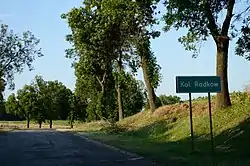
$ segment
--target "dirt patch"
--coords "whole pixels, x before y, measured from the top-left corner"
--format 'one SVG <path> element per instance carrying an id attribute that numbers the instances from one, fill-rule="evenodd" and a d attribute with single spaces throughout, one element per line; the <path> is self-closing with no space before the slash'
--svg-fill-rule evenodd
<path id="1" fill-rule="evenodd" d="M 155 112 L 151 115 L 158 118 L 171 119 L 175 119 L 175 121 L 178 119 L 185 117 L 189 115 L 189 104 L 185 103 L 181 103 L 179 104 L 164 106 L 163 106 L 154 111 Z M 202 114 L 204 114 L 208 112 L 208 102 L 206 101 L 202 102 L 193 102 L 192 105 L 192 111 L 194 116 L 198 116 Z M 215 108 L 215 101 L 213 101 L 211 103 L 213 111 Z"/>
<path id="2" fill-rule="evenodd" d="M 0 124 L 0 125 L 0 130 L 9 129 L 21 129 L 16 125 L 2 124 Z"/>

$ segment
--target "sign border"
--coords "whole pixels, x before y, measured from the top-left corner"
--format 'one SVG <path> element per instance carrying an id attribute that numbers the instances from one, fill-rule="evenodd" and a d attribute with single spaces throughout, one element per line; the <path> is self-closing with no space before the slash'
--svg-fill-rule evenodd
<path id="1" fill-rule="evenodd" d="M 207 92 L 212 93 L 220 93 L 222 89 L 221 85 L 222 86 L 220 77 L 218 76 L 176 76 L 176 93 L 209 93 Z M 179 84 L 178 85 L 179 81 L 178 82 L 179 78 L 195 78 L 193 79 L 194 81 L 196 77 L 197 79 L 202 78 L 207 78 L 205 77 L 209 78 L 213 78 L 211 77 L 218 79 L 219 79 L 219 83 L 220 85 L 219 89 L 217 91 L 217 89 L 213 91 L 194 91 L 192 90 L 184 92 L 180 91 Z M 195 89 L 193 86 L 192 89 Z"/>

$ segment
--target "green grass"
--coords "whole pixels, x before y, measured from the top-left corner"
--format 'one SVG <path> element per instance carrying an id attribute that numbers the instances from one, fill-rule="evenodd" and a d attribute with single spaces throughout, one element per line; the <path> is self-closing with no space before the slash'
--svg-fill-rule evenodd
<path id="1" fill-rule="evenodd" d="M 223 110 L 213 110 L 213 123 L 215 147 L 215 154 L 212 156 L 211 149 L 211 144 L 209 132 L 209 120 L 206 99 L 202 99 L 194 101 L 194 118 L 193 118 L 195 137 L 195 152 L 191 153 L 190 127 L 188 109 L 185 104 L 176 104 L 178 105 L 164 107 L 159 109 L 154 113 L 145 112 L 126 119 L 119 123 L 120 126 L 127 127 L 127 131 L 116 134 L 109 134 L 106 132 L 101 131 L 97 133 L 91 134 L 88 137 L 131 151 L 147 157 L 160 163 L 172 165 L 250 165 L 250 98 L 248 98 L 246 94 L 240 93 L 233 93 L 232 96 L 233 106 Z M 173 117 L 177 118 L 177 122 L 171 122 Z M 162 116 L 165 112 L 167 115 Z"/>
<path id="2" fill-rule="evenodd" d="M 89 132 L 99 130 L 105 126 L 106 124 L 106 122 L 100 122 L 83 123 L 79 121 L 75 121 L 73 129 L 70 129 L 70 126 L 67 120 L 53 120 L 53 128 L 56 129 L 65 129 L 71 131 L 82 131 Z M 11 130 L 15 129 L 16 130 L 27 129 L 27 121 L 0 121 L 0 131 L 3 130 Z M 35 129 L 39 128 L 39 126 L 36 122 L 32 121 L 30 123 L 30 129 Z M 42 123 L 42 128 L 44 129 L 49 128 L 49 122 L 45 122 L 47 123 Z"/>
<path id="3" fill-rule="evenodd" d="M 0 121 L 0 130 L 1 128 L 8 129 L 8 128 L 15 129 L 26 129 L 27 123 L 27 121 Z M 62 120 L 56 120 L 54 121 L 53 122 L 53 128 L 60 128 L 58 129 L 64 128 L 68 128 L 71 126 L 68 123 L 68 121 Z M 30 129 L 38 128 L 39 127 L 38 123 L 37 123 L 33 121 L 31 121 L 30 124 Z M 42 124 L 42 128 L 49 128 L 49 122 L 47 122 Z"/>

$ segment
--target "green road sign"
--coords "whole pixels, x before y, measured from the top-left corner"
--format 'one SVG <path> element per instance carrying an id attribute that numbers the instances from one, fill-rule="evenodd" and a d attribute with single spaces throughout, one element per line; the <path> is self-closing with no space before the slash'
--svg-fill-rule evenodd
<path id="1" fill-rule="evenodd" d="M 176 93 L 200 93 L 217 92 L 221 92 L 221 82 L 220 77 L 216 76 L 177 76 L 176 79 Z"/>

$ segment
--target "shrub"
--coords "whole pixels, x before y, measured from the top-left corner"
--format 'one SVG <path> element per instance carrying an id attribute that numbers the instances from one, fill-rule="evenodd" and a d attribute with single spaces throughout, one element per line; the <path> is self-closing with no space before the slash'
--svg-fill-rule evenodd
<path id="1" fill-rule="evenodd" d="M 124 127 L 120 125 L 118 125 L 116 121 L 112 119 L 107 121 L 109 122 L 102 128 L 102 132 L 103 131 L 108 134 L 115 134 L 125 132 L 127 129 Z"/>

